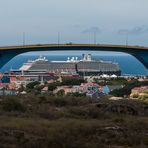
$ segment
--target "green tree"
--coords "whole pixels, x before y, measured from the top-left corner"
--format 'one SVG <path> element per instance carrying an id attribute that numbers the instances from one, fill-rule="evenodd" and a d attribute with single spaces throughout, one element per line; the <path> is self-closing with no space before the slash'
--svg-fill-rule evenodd
<path id="1" fill-rule="evenodd" d="M 54 83 L 50 83 L 52 84 L 48 84 L 48 90 L 51 91 L 55 90 L 57 87 L 58 86 Z"/>
<path id="2" fill-rule="evenodd" d="M 62 80 L 62 84 L 65 85 L 80 85 L 80 84 L 85 82 L 84 79 L 80 78 L 63 78 Z"/>
<path id="3" fill-rule="evenodd" d="M 147 86 L 148 84 L 148 82 L 147 81 L 143 82 L 135 81 L 131 81 L 133 82 L 130 82 L 122 88 L 117 90 L 113 90 L 110 94 L 114 96 L 121 97 L 123 97 L 124 95 L 128 95 L 127 96 L 131 94 L 131 90 L 135 87 Z"/>
<path id="4" fill-rule="evenodd" d="M 32 82 L 26 85 L 26 88 L 29 89 L 34 89 L 35 87 L 36 86 L 40 84 L 41 83 L 37 81 L 33 81 L 35 82 Z"/>

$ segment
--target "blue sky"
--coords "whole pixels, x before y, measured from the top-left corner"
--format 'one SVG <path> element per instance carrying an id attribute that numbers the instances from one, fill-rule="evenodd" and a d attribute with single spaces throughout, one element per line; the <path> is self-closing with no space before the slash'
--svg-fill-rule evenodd
<path id="1" fill-rule="evenodd" d="M 134 45 L 139 45 L 148 46 L 148 0 L 0 0 L 0 46 L 11 45 L 18 45 L 22 44 L 23 32 L 25 32 L 26 44 L 47 43 L 57 43 L 58 32 L 60 32 L 60 42 L 63 43 L 71 42 L 76 43 L 94 43 L 94 31 L 97 35 L 97 43 L 114 44 L 125 44 L 126 34 L 128 34 L 129 38 L 129 44 Z"/>

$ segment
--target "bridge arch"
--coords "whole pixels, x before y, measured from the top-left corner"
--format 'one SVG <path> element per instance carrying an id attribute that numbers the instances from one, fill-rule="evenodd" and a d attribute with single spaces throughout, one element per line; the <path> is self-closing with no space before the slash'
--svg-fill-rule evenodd
<path id="1" fill-rule="evenodd" d="M 101 45 L 83 44 L 63 44 L 59 45 L 55 44 L 51 44 L 47 45 L 35 45 L 21 46 L 5 47 L 1 47 L 0 50 L 0 68 L 1 68 L 9 61 L 14 57 L 20 54 L 32 51 L 69 51 L 75 50 L 84 51 L 106 51 L 117 52 L 121 52 L 129 54 L 133 56 L 137 59 L 148 69 L 148 48 L 143 47 L 139 46 L 128 46 L 110 45 Z"/>

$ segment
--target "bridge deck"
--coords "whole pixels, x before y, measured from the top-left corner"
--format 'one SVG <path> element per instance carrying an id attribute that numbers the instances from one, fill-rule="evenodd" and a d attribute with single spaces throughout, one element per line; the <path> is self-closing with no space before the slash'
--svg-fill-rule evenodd
<path id="1" fill-rule="evenodd" d="M 108 45 L 104 44 L 74 44 L 68 43 L 70 44 L 39 44 L 33 45 L 17 46 L 12 46 L 0 47 L 0 51 L 5 50 L 9 50 L 20 49 L 39 48 L 45 48 L 60 47 L 96 47 L 100 48 L 98 47 L 103 48 L 115 48 L 130 49 L 135 49 L 144 50 L 148 51 L 148 47 L 140 46 L 133 46 L 117 45 L 112 45 L 106 44 Z"/>

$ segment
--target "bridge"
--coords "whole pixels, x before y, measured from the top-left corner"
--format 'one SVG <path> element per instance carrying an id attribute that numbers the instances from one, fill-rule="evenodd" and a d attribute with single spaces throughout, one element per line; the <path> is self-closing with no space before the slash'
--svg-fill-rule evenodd
<path id="1" fill-rule="evenodd" d="M 20 54 L 28 52 L 41 51 L 69 51 L 74 50 L 85 51 L 106 51 L 117 52 L 121 52 L 129 54 L 135 57 L 136 58 L 148 69 L 148 47 L 138 46 L 131 46 L 115 45 L 111 45 L 93 44 L 74 44 L 71 43 L 67 44 L 46 44 L 30 45 L 20 46 L 16 46 L 0 47 L 0 68 L 1 68 L 10 60 L 14 57 Z"/>

